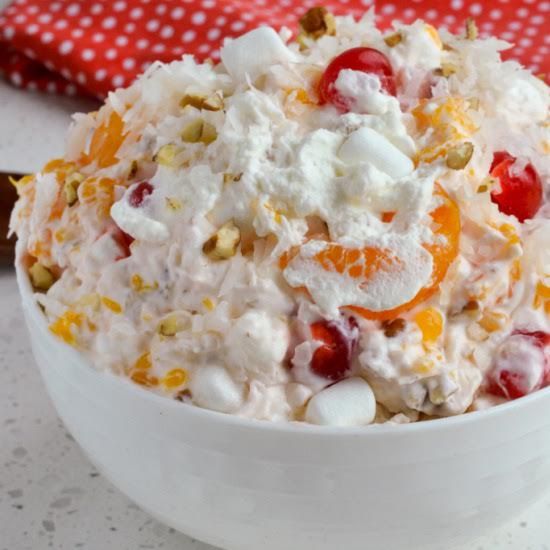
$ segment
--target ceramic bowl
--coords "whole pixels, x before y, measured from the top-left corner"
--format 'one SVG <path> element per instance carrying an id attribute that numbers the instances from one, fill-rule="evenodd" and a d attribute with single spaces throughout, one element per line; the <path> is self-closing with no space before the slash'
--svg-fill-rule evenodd
<path id="1" fill-rule="evenodd" d="M 160 521 L 195 538 L 229 550 L 323 550 L 406 549 L 448 548 L 471 540 L 520 513 L 550 486 L 550 388 L 519 400 L 484 411 L 412 425 L 377 425 L 359 428 L 333 428 L 254 421 L 205 410 L 155 395 L 118 376 L 97 370 L 74 349 L 57 340 L 48 329 L 23 269 L 18 269 L 18 281 L 34 354 L 50 395 L 61 419 L 97 468 L 126 495 Z"/>

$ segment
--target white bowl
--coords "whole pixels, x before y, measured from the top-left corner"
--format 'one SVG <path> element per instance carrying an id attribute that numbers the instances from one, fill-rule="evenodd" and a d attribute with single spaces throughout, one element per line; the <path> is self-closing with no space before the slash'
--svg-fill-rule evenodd
<path id="1" fill-rule="evenodd" d="M 451 548 L 453 544 L 467 542 L 516 515 L 545 491 L 550 483 L 550 389 L 486 411 L 412 425 L 338 429 L 290 424 L 273 424 L 242 419 L 205 410 L 154 395 L 117 375 L 97 371 L 76 351 L 51 336 L 22 268 L 18 270 L 18 280 L 35 358 L 60 417 L 93 462 L 115 486 L 157 519 L 200 540 L 232 550 L 331 550 L 338 547 L 348 550 Z"/>

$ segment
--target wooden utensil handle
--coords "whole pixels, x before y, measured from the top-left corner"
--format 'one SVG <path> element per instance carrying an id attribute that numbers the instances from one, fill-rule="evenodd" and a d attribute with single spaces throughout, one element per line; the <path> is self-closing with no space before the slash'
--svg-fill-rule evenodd
<path id="1" fill-rule="evenodd" d="M 7 237 L 10 214 L 17 198 L 17 193 L 15 187 L 8 181 L 9 174 L 0 173 L 0 267 L 8 266 L 13 264 L 14 259 L 15 237 L 8 239 Z M 21 176 L 14 176 L 16 179 Z"/>

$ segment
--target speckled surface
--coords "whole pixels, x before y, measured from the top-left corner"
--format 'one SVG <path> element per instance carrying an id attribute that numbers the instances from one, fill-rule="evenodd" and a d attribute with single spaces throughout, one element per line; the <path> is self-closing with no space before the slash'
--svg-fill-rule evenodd
<path id="1" fill-rule="evenodd" d="M 22 316 L 13 271 L 0 271 L 0 550 L 65 550 L 69 549 L 120 550 L 162 549 L 167 550 L 214 550 L 160 524 L 136 507 L 96 472 L 57 418 L 35 366 Z M 0 171 L 19 170 L 25 172 L 35 170 L 51 156 L 62 153 L 63 135 L 71 110 L 86 110 L 88 103 L 16 91 L 0 81 Z M 550 550 L 550 490 L 546 498 L 497 532 L 462 550 Z M 7 0 L 0 0 L 1 7 Z"/>
<path id="2" fill-rule="evenodd" d="M 160 524 L 139 509 L 109 484 L 91 465 L 58 419 L 46 393 L 33 359 L 19 304 L 14 273 L 0 270 L 0 550 L 44 550 L 48 549 L 131 550 L 151 549 L 178 550 L 213 550 L 208 546 L 196 542 Z"/>
<path id="3" fill-rule="evenodd" d="M 46 393 L 33 359 L 19 304 L 13 272 L 0 271 L 0 466 L 0 550 L 84 549 L 99 550 L 129 550 L 152 549 L 177 550 L 214 550 L 156 522 L 111 486 L 91 465 L 58 419 Z M 509 548 L 516 550 L 550 550 L 550 493 L 547 498 L 496 533 L 463 550 L 497 550 Z"/>

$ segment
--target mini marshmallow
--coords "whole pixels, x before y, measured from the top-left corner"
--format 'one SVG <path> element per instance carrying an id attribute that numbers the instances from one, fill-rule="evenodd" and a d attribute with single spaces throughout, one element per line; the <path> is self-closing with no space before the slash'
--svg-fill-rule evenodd
<path id="1" fill-rule="evenodd" d="M 277 63 L 285 64 L 296 60 L 296 56 L 285 44 L 277 33 L 271 27 L 260 27 L 232 40 L 225 43 L 221 50 L 221 59 L 228 73 L 237 81 L 243 81 L 247 74 L 253 80 L 266 69 Z"/>
<path id="2" fill-rule="evenodd" d="M 356 164 L 360 162 L 369 162 L 377 169 L 387 174 L 393 178 L 398 179 L 411 174 L 414 170 L 414 165 L 411 159 L 404 154 L 388 140 L 384 136 L 372 129 L 367 127 L 362 127 L 351 134 L 339 149 L 338 155 L 340 159 L 349 164 Z"/>
<path id="3" fill-rule="evenodd" d="M 200 407 L 220 412 L 229 413 L 236 412 L 241 406 L 243 402 L 243 389 L 242 385 L 236 384 L 224 368 L 216 365 L 207 365 L 198 368 L 193 375 L 190 384 L 193 402 Z"/>
<path id="4" fill-rule="evenodd" d="M 376 403 L 374 394 L 369 384 L 363 378 L 355 377 L 339 382 L 325 389 L 316 395 L 310 400 L 306 409 L 306 421 L 313 424 L 336 426 L 353 426 L 370 424 L 374 420 L 376 412 Z"/>

